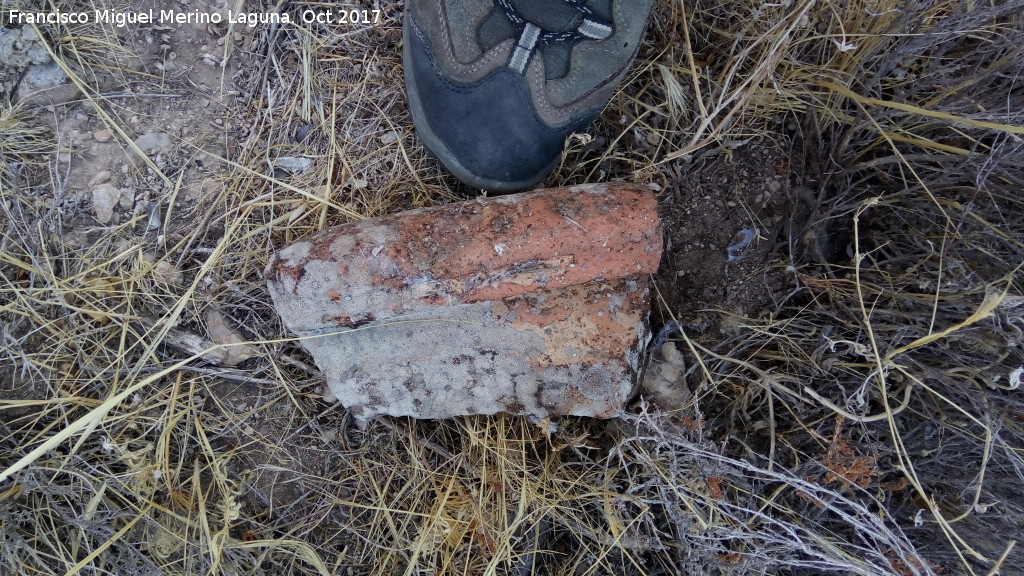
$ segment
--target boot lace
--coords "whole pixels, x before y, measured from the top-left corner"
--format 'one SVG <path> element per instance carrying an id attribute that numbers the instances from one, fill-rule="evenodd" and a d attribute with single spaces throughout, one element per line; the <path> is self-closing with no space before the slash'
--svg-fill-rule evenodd
<path id="1" fill-rule="evenodd" d="M 517 29 L 518 35 L 516 46 L 509 58 L 507 67 L 522 75 L 537 50 L 538 45 L 549 44 L 574 43 L 585 40 L 603 40 L 613 33 L 613 24 L 599 17 L 585 4 L 585 0 L 559 0 L 579 11 L 583 16 L 581 24 L 575 30 L 565 31 L 546 31 L 521 17 L 512 5 L 510 0 L 496 0 L 497 4 Z"/>

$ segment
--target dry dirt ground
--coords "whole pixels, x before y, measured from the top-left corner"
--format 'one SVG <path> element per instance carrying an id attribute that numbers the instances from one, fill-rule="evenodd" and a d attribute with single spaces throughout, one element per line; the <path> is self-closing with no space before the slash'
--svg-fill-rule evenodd
<path id="1" fill-rule="evenodd" d="M 867 176 L 837 192 L 837 170 L 818 153 L 824 123 L 780 108 L 742 130 L 722 130 L 705 145 L 671 155 L 687 144 L 677 115 L 683 81 L 665 80 L 684 55 L 665 41 L 687 26 L 674 4 L 660 4 L 634 74 L 586 137 L 570 142 L 563 164 L 545 185 L 624 179 L 650 183 L 657 191 L 667 239 L 652 314 L 651 366 L 673 366 L 664 388 L 634 401 L 625 422 L 565 421 L 549 428 L 505 416 L 443 423 L 384 420 L 360 432 L 341 408 L 322 399 L 319 371 L 279 324 L 260 275 L 270 253 L 294 239 L 343 221 L 475 196 L 432 162 L 415 137 L 401 95 L 401 2 L 361 2 L 358 9 L 379 10 L 379 20 L 363 24 L 288 27 L 209 24 L 70 27 L 40 40 L 29 26 L 6 24 L 0 38 L 2 103 L 4 236 L 0 262 L 0 435 L 1 471 L 64 428 L 69 429 L 0 484 L 0 572 L 20 564 L 38 571 L 124 574 L 247 573 L 295 574 L 510 573 L 817 573 L 954 574 L 1024 566 L 1012 544 L 1024 506 L 1011 489 L 1021 472 L 1021 402 L 1009 396 L 1020 349 L 1020 294 L 1012 276 L 1020 264 L 985 242 L 1020 241 L 1020 201 L 999 192 L 979 196 L 956 186 L 937 203 L 950 211 L 991 201 L 992 211 L 955 220 L 974 251 L 947 249 L 937 285 L 925 272 L 913 294 L 899 293 L 903 271 L 933 260 L 905 259 L 887 244 L 890 229 L 924 230 L 922 245 L 945 241 L 929 228 L 938 217 L 915 203 L 925 194 L 910 185 L 872 212 L 862 238 L 853 237 L 863 190 L 889 184 L 898 161 L 856 157 Z M 933 360 L 910 361 L 881 396 L 849 382 L 872 379 L 872 332 L 857 324 L 853 264 L 866 252 L 880 265 L 869 283 L 874 304 L 894 311 L 884 328 L 894 347 L 965 320 L 1000 286 L 1007 289 L 987 320 L 950 345 L 987 359 L 978 385 L 1000 394 L 991 411 L 957 411 L 926 383 L 965 372 Z M 692 55 L 711 70 L 728 59 L 711 51 L 713 35 L 729 25 L 728 7 L 699 5 L 707 51 Z M 860 421 L 842 415 L 887 412 L 914 389 L 913 419 Z M 187 3 L 188 10 L 225 13 L 234 3 Z M 934 473 L 934 481 L 907 473 L 908 458 Z M 953 312 L 926 303 L 945 288 L 964 297 L 940 296 Z M 157 0 L 136 6 L 185 10 L 186 3 Z M 962 519 L 955 536 L 931 513 Z M 835 151 L 854 138 L 852 130 L 829 137 Z M 1013 144 L 988 136 L 977 139 L 993 151 Z M 184 361 L 216 344 L 242 344 Z M 806 371 L 784 371 L 793 358 L 805 358 Z M 962 147 L 952 136 L 929 150 Z M 969 465 L 954 473 L 949 450 Z M 801 8 L 792 23 L 819 13 Z M 831 393 L 836 411 L 816 400 Z M 74 77 L 53 69 L 56 56 Z M 899 64 L 911 74 L 924 63 Z"/>

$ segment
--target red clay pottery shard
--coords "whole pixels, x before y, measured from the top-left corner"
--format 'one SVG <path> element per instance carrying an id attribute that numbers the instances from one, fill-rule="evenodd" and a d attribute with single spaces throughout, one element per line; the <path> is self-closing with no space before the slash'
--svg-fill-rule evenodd
<path id="1" fill-rule="evenodd" d="M 335 227 L 284 248 L 271 259 L 266 270 L 270 292 L 283 321 L 315 359 L 334 395 L 361 420 L 381 414 L 433 418 L 505 412 L 538 416 L 573 415 L 615 417 L 634 388 L 641 350 L 648 340 L 649 275 L 657 270 L 662 248 L 662 235 L 654 195 L 644 187 L 622 184 L 576 186 L 482 199 L 406 212 Z"/>

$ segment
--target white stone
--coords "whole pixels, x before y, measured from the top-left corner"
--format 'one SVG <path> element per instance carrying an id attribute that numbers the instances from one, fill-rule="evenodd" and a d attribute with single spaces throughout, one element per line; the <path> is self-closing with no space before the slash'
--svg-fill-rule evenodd
<path id="1" fill-rule="evenodd" d="M 109 184 L 101 184 L 94 187 L 92 191 L 92 195 L 93 207 L 96 219 L 102 224 L 108 224 L 112 220 L 114 207 L 118 204 L 122 192 L 117 188 Z"/>
<path id="2" fill-rule="evenodd" d="M 64 83 L 67 79 L 66 75 L 57 63 L 51 63 L 44 65 L 38 65 L 30 67 L 23 75 L 18 85 L 17 96 L 18 100 L 26 99 L 30 96 L 37 95 L 42 96 L 41 93 L 59 86 Z"/>
<path id="3" fill-rule="evenodd" d="M 274 167 L 290 173 L 302 173 L 312 167 L 313 161 L 311 158 L 299 157 L 282 157 L 274 160 Z"/>
<path id="4" fill-rule="evenodd" d="M 172 140 L 168 134 L 161 132 L 155 132 L 142 135 L 135 139 L 135 144 L 142 150 L 147 152 L 167 148 L 172 145 Z"/>
<path id="5" fill-rule="evenodd" d="M 126 210 L 132 209 L 134 204 L 134 191 L 130 189 L 121 189 L 120 192 L 119 203 L 121 207 Z"/>

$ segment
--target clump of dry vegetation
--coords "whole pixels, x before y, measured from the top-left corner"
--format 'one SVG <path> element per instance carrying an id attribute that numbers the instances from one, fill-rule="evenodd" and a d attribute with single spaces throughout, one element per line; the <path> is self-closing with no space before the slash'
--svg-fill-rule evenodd
<path id="1" fill-rule="evenodd" d="M 574 138 L 549 185 L 625 178 L 656 182 L 667 193 L 702 157 L 769 145 L 789 150 L 793 206 L 766 266 L 784 270 L 787 280 L 767 314 L 749 317 L 712 309 L 724 328 L 719 334 L 691 333 L 680 311 L 663 305 L 656 313 L 670 344 L 682 353 L 686 405 L 660 407 L 641 398 L 621 420 L 540 422 L 504 416 L 431 421 L 380 421 L 360 433 L 342 410 L 321 400 L 318 373 L 277 319 L 260 276 L 270 252 L 291 240 L 340 222 L 461 198 L 466 191 L 432 162 L 413 136 L 401 93 L 401 3 L 383 1 L 377 26 L 308 25 L 255 30 L 233 83 L 244 132 L 222 149 L 215 194 L 192 206 L 168 201 L 160 234 L 146 230 L 146 213 L 92 235 L 84 247 L 67 241 L 75 207 L 66 202 L 54 128 L 38 113 L 0 102 L 0 573 L 51 574 L 892 574 L 1012 574 L 1024 572 L 1024 556 L 1015 548 L 1024 518 L 1019 488 L 1024 481 L 1024 296 L 1019 277 L 1024 258 L 1024 94 L 1021 83 L 1024 2 L 698 2 L 660 2 L 633 74 L 588 137 Z M 187 91 L 181 77 L 129 73 L 96 54 L 133 49 L 110 29 L 78 26 L 46 38 L 87 87 L 101 69 L 141 93 Z M 160 197 L 177 198 L 182 176 L 155 160 L 132 166 Z M 127 126 L 127 99 L 97 90 L 86 97 L 115 126 Z M 223 354 L 241 347 L 207 341 L 214 318 L 250 344 L 229 363 Z M 306 172 L 275 169 L 285 157 L 317 159 Z"/>

